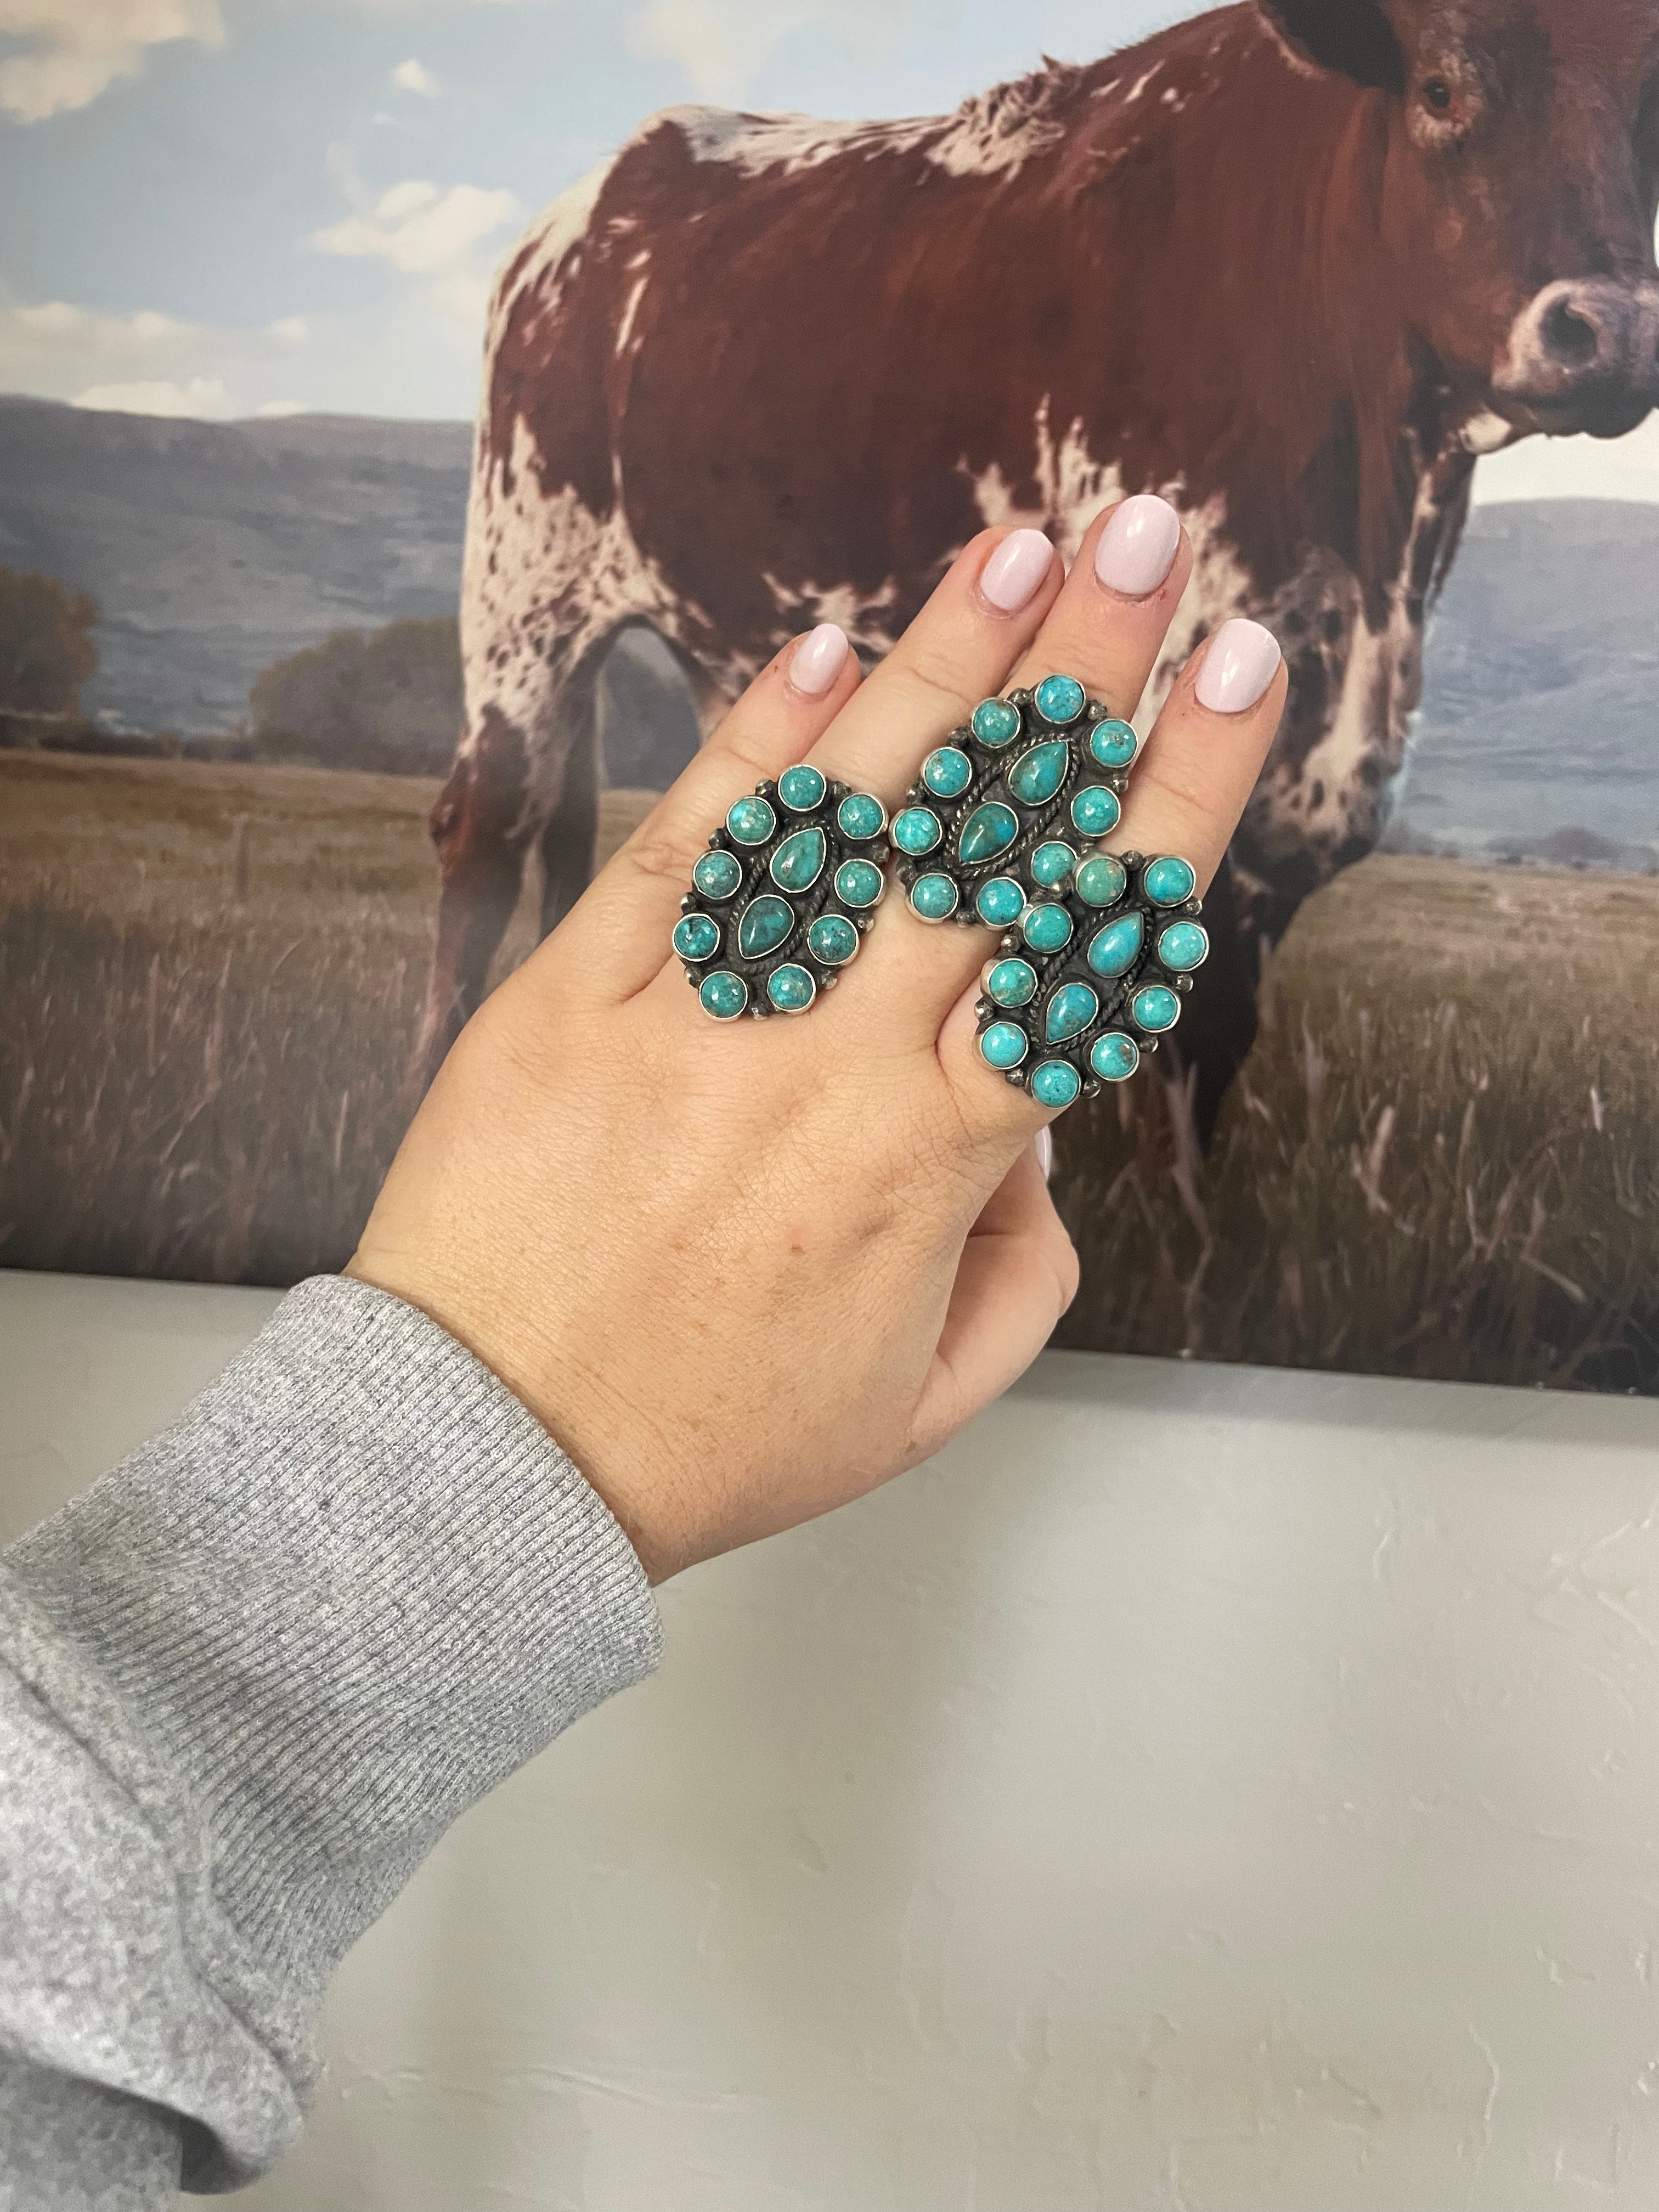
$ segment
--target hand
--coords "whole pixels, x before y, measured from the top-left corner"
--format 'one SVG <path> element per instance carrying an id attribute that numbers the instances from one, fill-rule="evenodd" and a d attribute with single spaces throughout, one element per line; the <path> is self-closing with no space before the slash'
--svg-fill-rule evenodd
<path id="1" fill-rule="evenodd" d="M 653 1578 L 827 1511 L 930 1455 L 1027 1368 L 1076 1292 L 1078 1267 L 1033 1143 L 1048 1117 L 979 1060 L 975 1007 L 992 932 L 920 924 L 895 883 L 842 985 L 802 1018 L 711 1024 L 668 944 L 692 864 L 733 799 L 799 759 L 894 805 L 931 750 L 982 696 L 1064 670 L 1126 716 L 1139 702 L 1191 570 L 1184 534 L 1164 583 L 1134 600 L 1108 587 L 1096 570 L 1104 515 L 1088 533 L 1069 578 L 1035 532 L 988 531 L 964 550 L 908 632 L 867 681 L 826 629 L 784 649 L 556 931 L 487 1002 L 453 1050 L 404 1141 L 349 1271 L 422 1309 L 476 1354 L 536 1414 L 610 1505 Z M 1200 701 L 1200 653 L 1179 679 L 1133 778 L 1115 848 L 1184 854 L 1206 885 L 1223 854 L 1279 721 L 1287 685 L 1280 666 L 1255 704 L 1230 714 Z M 1230 706 L 1273 665 L 1261 634 L 1249 627 L 1212 641 L 1205 695 Z M 1134 502 L 1107 545 L 1107 571 L 1141 586 L 1127 539 L 1173 528 L 1157 502 Z"/>

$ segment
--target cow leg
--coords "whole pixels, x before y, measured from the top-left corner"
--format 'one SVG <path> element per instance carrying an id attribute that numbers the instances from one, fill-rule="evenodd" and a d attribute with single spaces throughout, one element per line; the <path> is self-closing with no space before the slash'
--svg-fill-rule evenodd
<path id="1" fill-rule="evenodd" d="M 563 696 L 561 710 L 563 737 L 568 744 L 557 799 L 547 811 L 541 832 L 542 890 L 540 933 L 544 939 L 552 932 L 583 892 L 593 874 L 598 830 L 600 769 L 597 688 L 605 653 L 602 648 L 588 655 Z"/>

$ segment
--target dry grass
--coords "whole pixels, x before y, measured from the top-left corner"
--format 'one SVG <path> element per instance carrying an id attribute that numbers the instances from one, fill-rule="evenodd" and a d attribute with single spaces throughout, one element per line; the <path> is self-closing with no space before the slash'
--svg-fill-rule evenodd
<path id="1" fill-rule="evenodd" d="M 1307 908 L 1268 975 L 1263 1035 L 1207 1160 L 1199 1157 L 1179 1098 L 1146 1081 L 1070 1118 L 1056 1188 L 1085 1258 L 1085 1291 L 1062 1334 L 1071 1345 L 1468 1379 L 1659 1392 L 1659 994 L 1649 950 L 1659 942 L 1659 885 L 1375 858 Z M 11 755 L 0 757 L 0 1255 L 6 1264 L 279 1283 L 345 1258 L 413 1103 L 404 1072 L 423 980 L 436 877 L 423 823 L 434 787 L 410 780 L 283 769 Z M 605 843 L 617 842 L 643 802 L 624 793 L 606 800 Z M 527 904 L 510 933 L 504 963 L 532 941 Z"/>

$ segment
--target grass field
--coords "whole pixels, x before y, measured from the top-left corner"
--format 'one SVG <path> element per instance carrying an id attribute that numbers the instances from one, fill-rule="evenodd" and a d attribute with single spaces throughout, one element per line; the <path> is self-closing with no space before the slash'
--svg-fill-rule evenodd
<path id="1" fill-rule="evenodd" d="M 1179 1094 L 1146 1080 L 1073 1115 L 1063 1128 L 1056 1190 L 1085 1256 L 1085 1290 L 1061 1335 L 1070 1345 L 1467 1379 L 1659 1392 L 1659 884 L 1376 857 L 1310 902 L 1267 975 L 1262 1036 L 1207 1159 L 1197 1153 Z M 345 1258 L 413 1103 L 405 1073 L 423 978 L 436 877 L 423 823 L 434 787 L 409 779 L 9 754 L 0 770 L 0 1264 L 279 1283 Z M 607 798 L 604 842 L 617 842 L 644 802 L 623 793 Z M 527 906 L 510 933 L 504 963 L 532 941 Z"/>

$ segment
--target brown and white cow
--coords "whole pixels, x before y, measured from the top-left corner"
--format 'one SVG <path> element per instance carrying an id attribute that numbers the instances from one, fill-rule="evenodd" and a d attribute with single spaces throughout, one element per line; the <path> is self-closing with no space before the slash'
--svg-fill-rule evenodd
<path id="1" fill-rule="evenodd" d="M 544 929 L 572 903 L 592 867 L 598 783 L 594 682 L 620 630 L 647 624 L 674 650 L 708 723 L 792 631 L 833 617 L 868 656 L 888 648 L 968 538 L 987 523 L 1037 522 L 1068 556 L 1103 501 L 1154 487 L 1181 505 L 1198 553 L 1193 586 L 1142 714 L 1152 712 L 1176 664 L 1224 617 L 1248 611 L 1276 629 L 1295 678 L 1284 727 L 1210 903 L 1222 974 L 1195 1000 L 1185 1037 L 1206 1124 L 1253 1037 L 1255 945 L 1278 938 L 1309 892 L 1376 842 L 1419 696 L 1425 612 L 1455 553 L 1477 456 L 1534 432 L 1623 434 L 1659 402 L 1659 296 L 1653 246 L 1659 183 L 1659 0 L 1252 0 L 1193 19 L 1107 62 L 1045 68 L 939 118 L 856 125 L 681 107 L 659 115 L 534 225 L 501 274 L 490 320 L 463 583 L 467 726 L 433 823 L 444 879 L 423 1048 L 434 1065 L 477 999 L 532 848 L 541 854 Z"/>

